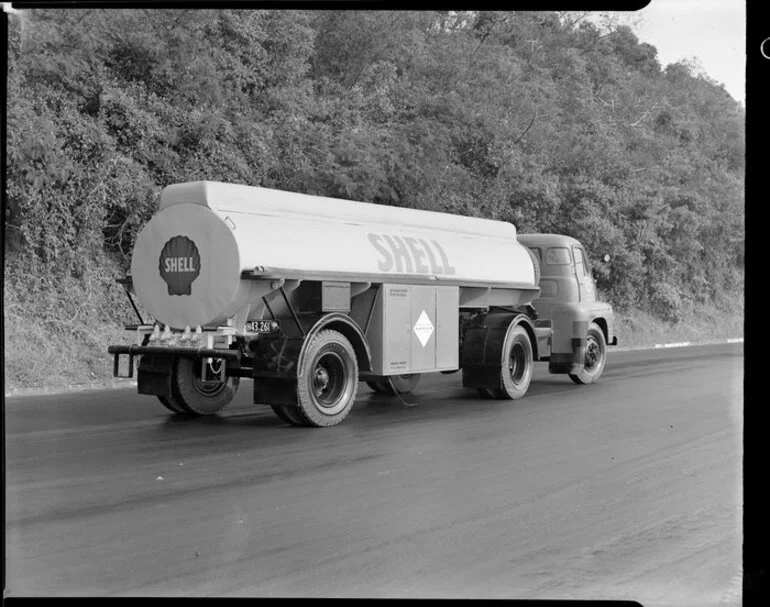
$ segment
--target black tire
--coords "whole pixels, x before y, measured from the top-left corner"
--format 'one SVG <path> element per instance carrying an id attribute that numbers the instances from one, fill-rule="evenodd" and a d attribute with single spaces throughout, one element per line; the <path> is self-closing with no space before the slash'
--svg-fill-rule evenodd
<path id="1" fill-rule="evenodd" d="M 168 410 L 173 413 L 180 414 L 188 414 L 187 410 L 173 396 L 169 395 L 170 396 L 156 396 L 159 402 Z M 144 368 L 151 367 L 163 359 L 162 355 L 145 354 L 140 357 L 138 367 L 140 371 Z M 168 360 L 163 360 L 163 362 L 168 363 Z"/>
<path id="2" fill-rule="evenodd" d="M 376 392 L 394 395 L 394 387 L 397 394 L 407 394 L 412 392 L 420 381 L 421 374 L 404 374 L 400 375 L 381 377 L 376 380 L 371 380 L 366 382 L 369 387 Z M 393 389 L 391 386 L 392 381 Z"/>
<path id="3" fill-rule="evenodd" d="M 170 411 L 174 413 L 182 414 L 186 414 L 188 412 L 172 397 L 157 396 L 157 398 L 161 403 L 165 407 Z"/>
<path id="4" fill-rule="evenodd" d="M 387 392 L 392 393 L 394 388 L 398 394 L 407 394 L 412 392 L 418 384 L 421 378 L 421 374 L 402 374 L 404 375 L 391 376 L 383 381 L 387 387 Z"/>
<path id="5" fill-rule="evenodd" d="M 502 388 L 495 388 L 491 390 L 493 397 L 499 399 L 517 399 L 522 397 L 526 394 L 532 378 L 534 363 L 533 351 L 529 336 L 524 326 L 518 325 L 509 330 L 503 348 L 501 376 Z"/>
<path id="6" fill-rule="evenodd" d="M 384 392 L 383 387 L 379 381 L 366 381 L 367 386 L 377 393 L 382 393 Z"/>
<path id="7" fill-rule="evenodd" d="M 578 374 L 569 374 L 569 377 L 577 384 L 583 385 L 595 383 L 601 375 L 604 369 L 606 362 L 607 350 L 606 341 L 602 329 L 595 323 L 590 324 L 587 334 L 586 352 L 585 354 L 584 367 Z"/>
<path id="8" fill-rule="evenodd" d="M 298 375 L 297 393 L 298 401 L 298 413 L 305 418 L 309 426 L 324 427 L 337 425 L 348 415 L 355 401 L 358 388 L 358 365 L 354 350 L 348 339 L 339 332 L 329 329 L 318 332 L 307 345 Z"/>
<path id="9" fill-rule="evenodd" d="M 280 419 L 289 424 L 295 426 L 304 426 L 308 424 L 300 415 L 299 411 L 296 406 L 290 405 L 271 405 L 271 407 L 275 413 Z"/>
<path id="10" fill-rule="evenodd" d="M 200 380 L 200 372 L 201 362 L 186 358 L 178 357 L 173 367 L 172 384 L 173 401 L 182 407 L 185 413 L 193 416 L 212 415 L 221 411 L 231 402 L 237 391 L 240 378 L 236 377 L 226 378 L 224 382 L 219 379 L 205 382 Z M 219 364 L 226 364 L 222 360 Z"/>

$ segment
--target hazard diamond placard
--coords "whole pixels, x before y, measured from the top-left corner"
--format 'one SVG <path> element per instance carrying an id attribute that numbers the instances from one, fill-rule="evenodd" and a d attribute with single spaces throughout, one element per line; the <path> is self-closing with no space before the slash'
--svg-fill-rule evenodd
<path id="1" fill-rule="evenodd" d="M 413 330 L 422 346 L 425 347 L 434 331 L 434 326 L 432 323 L 425 310 L 422 311 L 413 328 Z"/>

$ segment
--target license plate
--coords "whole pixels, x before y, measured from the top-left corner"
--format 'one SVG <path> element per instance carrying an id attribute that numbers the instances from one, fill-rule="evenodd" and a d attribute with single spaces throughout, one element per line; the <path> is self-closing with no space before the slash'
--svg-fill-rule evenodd
<path id="1" fill-rule="evenodd" d="M 246 326 L 246 331 L 253 333 L 270 333 L 278 330 L 279 326 L 278 321 L 272 320 L 258 320 L 254 321 L 247 321 Z"/>

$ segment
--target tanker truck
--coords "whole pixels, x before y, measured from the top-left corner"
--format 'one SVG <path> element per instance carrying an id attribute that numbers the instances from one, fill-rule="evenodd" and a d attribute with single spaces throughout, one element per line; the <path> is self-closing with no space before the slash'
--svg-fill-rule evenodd
<path id="1" fill-rule="evenodd" d="M 422 373 L 462 371 L 462 384 L 485 398 L 519 399 L 528 391 L 535 361 L 548 361 L 550 372 L 568 374 L 578 383 L 594 383 L 601 374 L 613 329 L 611 307 L 594 302 L 588 291 L 567 288 L 568 273 L 563 266 L 545 294 L 540 291 L 540 269 L 565 256 L 550 249 L 566 248 L 575 280 L 577 241 L 559 241 L 559 235 L 549 235 L 549 242 L 530 241 L 530 249 L 517 238 L 516 228 L 507 222 L 313 196 L 251 186 L 202 181 L 170 185 L 162 191 L 158 211 L 138 234 L 132 255 L 130 276 L 120 279 L 140 322 L 125 327 L 134 333 L 134 343 L 109 346 L 116 377 L 132 377 L 136 368 L 138 394 L 153 395 L 171 412 L 191 416 L 216 414 L 230 403 L 243 378 L 252 379 L 254 404 L 270 406 L 277 416 L 290 425 L 322 427 L 339 424 L 351 411 L 361 380 L 375 390 L 399 394 L 413 389 Z M 134 298 L 153 319 L 143 319 Z M 548 318 L 538 312 L 538 301 Z"/>

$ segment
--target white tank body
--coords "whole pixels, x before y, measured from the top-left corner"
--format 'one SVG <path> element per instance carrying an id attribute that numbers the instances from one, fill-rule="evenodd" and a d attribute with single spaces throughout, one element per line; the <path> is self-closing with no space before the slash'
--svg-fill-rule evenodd
<path id="1" fill-rule="evenodd" d="M 173 185 L 163 189 L 159 210 L 137 236 L 131 266 L 134 289 L 144 308 L 158 321 L 176 328 L 221 324 L 256 296 L 255 281 L 244 280 L 240 273 L 258 268 L 278 277 L 373 282 L 402 282 L 512 288 L 534 288 L 534 266 L 525 248 L 517 242 L 515 226 L 504 222 L 298 194 L 264 188 L 204 181 Z"/>

